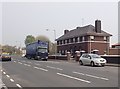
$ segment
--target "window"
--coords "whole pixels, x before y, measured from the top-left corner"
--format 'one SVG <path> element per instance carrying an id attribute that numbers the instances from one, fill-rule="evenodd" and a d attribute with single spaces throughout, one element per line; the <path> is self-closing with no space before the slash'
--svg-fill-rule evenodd
<path id="1" fill-rule="evenodd" d="M 69 42 L 73 43 L 73 38 L 69 39 L 72 41 Z"/>
<path id="2" fill-rule="evenodd" d="M 83 41 L 85 41 L 85 37 L 83 35 L 82 40 Z"/>
<path id="3" fill-rule="evenodd" d="M 90 39 L 93 40 L 94 40 L 94 36 L 90 36 Z"/>
<path id="4" fill-rule="evenodd" d="M 107 37 L 104 37 L 105 42 L 107 39 Z"/>

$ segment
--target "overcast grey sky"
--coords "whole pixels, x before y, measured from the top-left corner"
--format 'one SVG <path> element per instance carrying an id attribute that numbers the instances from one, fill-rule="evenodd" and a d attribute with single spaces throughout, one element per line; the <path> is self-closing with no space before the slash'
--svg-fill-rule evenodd
<path id="1" fill-rule="evenodd" d="M 111 38 L 111 42 L 109 43 L 113 44 L 118 42 L 118 3 L 116 2 L 6 2 L 2 3 L 2 8 L 0 4 L 0 12 L 2 9 L 2 14 L 0 14 L 0 17 L 2 17 L 2 27 L 2 43 L 5 44 L 21 46 L 20 45 L 24 46 L 24 41 L 26 36 L 29 35 L 37 36 L 40 35 L 44 35 L 50 38 L 51 41 L 54 41 L 54 34 L 53 30 L 56 30 L 56 38 L 60 37 L 65 29 L 71 30 L 77 27 L 78 26 L 82 26 L 82 18 L 84 18 L 83 25 L 83 26 L 91 24 L 94 25 L 95 20 L 98 19 L 102 21 L 102 30 L 103 30 L 113 35 Z M 50 31 L 46 31 L 45 29 L 50 29 Z"/>

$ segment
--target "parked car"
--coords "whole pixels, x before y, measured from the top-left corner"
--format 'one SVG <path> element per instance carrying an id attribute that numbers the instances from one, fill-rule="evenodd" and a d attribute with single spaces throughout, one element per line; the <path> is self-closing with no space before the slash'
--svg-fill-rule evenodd
<path id="1" fill-rule="evenodd" d="M 79 61 L 80 65 L 87 65 L 96 66 L 94 65 L 99 66 L 105 66 L 106 62 L 106 59 L 105 59 L 100 56 L 96 54 L 84 54 L 80 57 Z"/>
<path id="2" fill-rule="evenodd" d="M 11 61 L 11 56 L 8 54 L 1 54 L 1 60 L 4 61 Z"/>

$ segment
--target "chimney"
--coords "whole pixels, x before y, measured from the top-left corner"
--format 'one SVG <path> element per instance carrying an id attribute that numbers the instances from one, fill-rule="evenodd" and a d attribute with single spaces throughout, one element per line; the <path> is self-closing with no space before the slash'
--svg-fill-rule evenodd
<path id="1" fill-rule="evenodd" d="M 64 34 L 68 33 L 70 31 L 68 30 L 64 30 Z"/>
<path id="2" fill-rule="evenodd" d="M 97 33 L 101 33 L 101 21 L 100 20 L 96 20 L 95 23 L 95 30 Z"/>

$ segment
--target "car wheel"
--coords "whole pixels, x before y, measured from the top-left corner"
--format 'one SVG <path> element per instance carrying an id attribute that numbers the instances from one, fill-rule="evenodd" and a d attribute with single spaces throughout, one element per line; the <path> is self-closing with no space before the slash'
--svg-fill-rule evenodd
<path id="1" fill-rule="evenodd" d="M 81 61 L 78 62 L 80 63 L 78 64 L 83 65 L 83 62 Z"/>
<path id="2" fill-rule="evenodd" d="M 92 68 L 93 67 L 95 66 L 95 65 L 93 61 L 91 63 Z"/>

